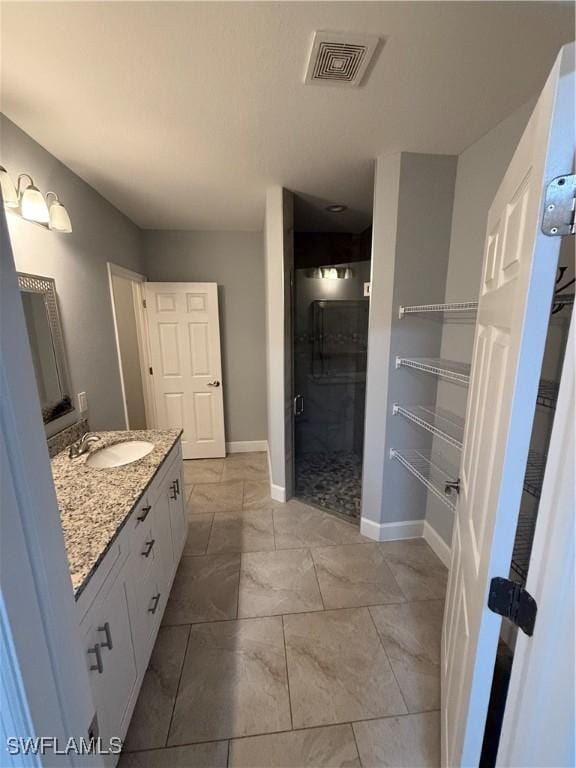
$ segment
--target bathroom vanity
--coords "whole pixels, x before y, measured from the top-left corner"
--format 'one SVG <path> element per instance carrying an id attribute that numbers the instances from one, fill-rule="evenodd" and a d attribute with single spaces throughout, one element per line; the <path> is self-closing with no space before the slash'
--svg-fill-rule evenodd
<path id="1" fill-rule="evenodd" d="M 52 458 L 52 468 L 76 603 L 76 610 L 86 655 L 97 718 L 91 731 L 107 741 L 111 736 L 124 739 L 147 667 L 187 535 L 187 517 L 183 495 L 182 458 L 179 429 L 97 433 L 100 439 L 78 458 L 70 459 L 68 448 Z M 93 458 L 104 449 L 129 441 L 150 442 L 153 447 L 146 456 L 121 466 L 103 467 Z M 111 765 L 117 756 L 110 756 Z"/>

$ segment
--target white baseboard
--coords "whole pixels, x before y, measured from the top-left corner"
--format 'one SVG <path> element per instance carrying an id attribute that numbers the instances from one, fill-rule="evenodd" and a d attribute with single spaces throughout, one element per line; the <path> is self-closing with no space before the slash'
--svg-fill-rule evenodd
<path id="1" fill-rule="evenodd" d="M 270 486 L 270 494 L 272 499 L 279 502 L 284 503 L 286 502 L 286 491 L 284 487 L 279 486 L 272 484 Z"/>
<path id="2" fill-rule="evenodd" d="M 259 440 L 255 441 L 240 441 L 226 442 L 226 453 L 232 453 L 257 452 L 266 452 L 268 448 L 268 444 L 266 440 Z"/>
<path id="3" fill-rule="evenodd" d="M 402 540 L 400 539 L 420 538 L 423 534 L 423 527 L 424 521 L 420 520 L 386 523 L 380 524 L 364 518 L 362 518 L 360 528 L 362 535 L 377 541 Z"/>
<path id="4" fill-rule="evenodd" d="M 445 541 L 429 523 L 428 521 L 424 521 L 423 532 L 423 536 L 427 543 L 447 568 L 450 568 L 451 556 L 451 549 Z"/>

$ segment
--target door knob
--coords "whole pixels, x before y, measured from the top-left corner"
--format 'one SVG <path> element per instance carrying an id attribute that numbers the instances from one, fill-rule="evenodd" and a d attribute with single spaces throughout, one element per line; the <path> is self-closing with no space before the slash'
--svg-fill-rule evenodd
<path id="1" fill-rule="evenodd" d="M 207 386 L 218 388 L 216 387 L 220 387 L 220 381 L 216 380 L 216 381 L 209 382 L 208 381 Z"/>

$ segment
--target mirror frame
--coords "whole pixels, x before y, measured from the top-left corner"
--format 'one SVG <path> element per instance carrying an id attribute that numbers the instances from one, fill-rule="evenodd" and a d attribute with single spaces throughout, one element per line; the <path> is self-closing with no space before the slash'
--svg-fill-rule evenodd
<path id="1" fill-rule="evenodd" d="M 71 385 L 66 356 L 61 322 L 57 302 L 55 280 L 48 277 L 18 272 L 18 285 L 21 292 L 35 293 L 43 296 L 46 309 L 48 322 L 51 334 L 57 373 L 64 396 L 48 413 L 40 402 L 43 420 L 47 433 L 51 434 L 69 423 L 71 414 L 75 412 L 71 392 Z M 59 420 L 67 416 L 65 425 Z"/>

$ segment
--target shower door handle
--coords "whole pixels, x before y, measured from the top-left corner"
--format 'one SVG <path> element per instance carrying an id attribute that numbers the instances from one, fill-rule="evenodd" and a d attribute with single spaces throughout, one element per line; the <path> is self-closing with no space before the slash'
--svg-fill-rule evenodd
<path id="1" fill-rule="evenodd" d="M 304 412 L 304 398 L 302 394 L 297 394 L 294 398 L 294 416 L 301 416 Z"/>

